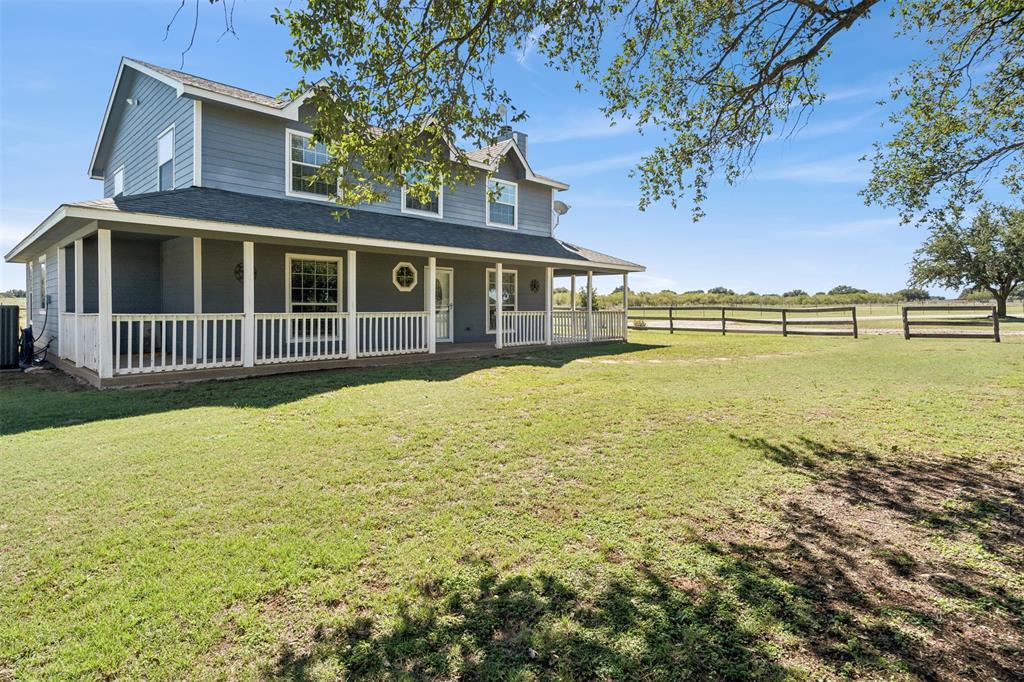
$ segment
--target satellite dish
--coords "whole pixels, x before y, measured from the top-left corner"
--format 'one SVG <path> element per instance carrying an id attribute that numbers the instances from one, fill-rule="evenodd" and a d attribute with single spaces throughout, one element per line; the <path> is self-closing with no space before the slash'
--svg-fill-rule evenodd
<path id="1" fill-rule="evenodd" d="M 503 104 L 499 104 L 497 108 L 497 115 L 503 118 L 505 117 L 507 113 L 507 109 L 505 105 Z"/>
<path id="2" fill-rule="evenodd" d="M 566 214 L 570 210 L 571 206 L 563 201 L 555 200 L 552 204 L 553 211 L 556 215 L 555 222 L 553 226 L 553 229 L 558 226 L 559 220 L 561 216 Z"/>

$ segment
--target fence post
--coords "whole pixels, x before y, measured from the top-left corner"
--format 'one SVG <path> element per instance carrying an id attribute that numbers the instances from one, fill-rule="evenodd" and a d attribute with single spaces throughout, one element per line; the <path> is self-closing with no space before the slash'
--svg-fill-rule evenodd
<path id="1" fill-rule="evenodd" d="M 907 309 L 904 305 L 902 308 L 902 317 L 904 337 L 905 341 L 910 339 L 909 323 L 907 312 Z"/>
<path id="2" fill-rule="evenodd" d="M 851 307 L 852 316 L 853 332 L 853 336 L 855 339 L 858 338 L 858 328 L 857 317 L 856 306 Z"/>
<path id="3" fill-rule="evenodd" d="M 722 335 L 726 335 L 726 309 L 724 306 L 721 310 L 721 331 Z"/>
<path id="4" fill-rule="evenodd" d="M 994 341 L 999 344 L 1000 341 L 999 321 L 997 313 L 997 309 L 994 305 L 992 308 L 993 323 L 993 327 Z"/>
<path id="5" fill-rule="evenodd" d="M 788 336 L 787 323 L 787 312 L 783 308 L 782 313 L 782 333 L 784 337 Z"/>
<path id="6" fill-rule="evenodd" d="M 669 313 L 669 318 L 670 334 L 674 334 L 673 321 L 673 307 L 671 304 L 668 311 Z"/>

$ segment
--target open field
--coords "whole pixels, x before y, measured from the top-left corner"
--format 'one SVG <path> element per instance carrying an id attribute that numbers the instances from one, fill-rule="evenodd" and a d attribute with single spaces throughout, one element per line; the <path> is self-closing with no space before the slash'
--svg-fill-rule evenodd
<path id="1" fill-rule="evenodd" d="M 94 392 L 52 373 L 0 377 L 0 679 L 543 679 L 871 678 L 882 679 L 1009 679 L 1024 676 L 1024 337 L 985 341 L 821 338 L 649 332 L 631 332 L 631 344 L 554 350 L 507 359 L 376 370 L 352 370 L 163 389 Z"/>

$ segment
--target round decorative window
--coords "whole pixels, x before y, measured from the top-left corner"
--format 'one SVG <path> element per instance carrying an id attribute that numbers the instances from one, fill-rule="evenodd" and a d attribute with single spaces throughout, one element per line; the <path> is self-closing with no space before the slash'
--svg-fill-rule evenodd
<path id="1" fill-rule="evenodd" d="M 416 287 L 418 279 L 417 270 L 409 262 L 399 262 L 393 270 L 393 283 L 399 291 L 407 292 L 411 291 Z"/>

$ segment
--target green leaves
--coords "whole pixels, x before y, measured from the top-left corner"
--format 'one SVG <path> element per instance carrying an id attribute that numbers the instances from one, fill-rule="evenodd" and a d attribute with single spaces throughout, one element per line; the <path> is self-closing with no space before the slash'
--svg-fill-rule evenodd
<path id="1" fill-rule="evenodd" d="M 409 191 L 427 193 L 442 181 L 450 185 L 475 181 L 476 175 L 460 147 L 478 148 L 494 143 L 500 124 L 525 120 L 527 112 L 515 108 L 507 88 L 493 78 L 493 67 L 505 54 L 530 47 L 549 67 L 576 74 L 579 89 L 594 87 L 604 99 L 603 112 L 612 121 L 632 123 L 658 143 L 634 170 L 641 188 L 640 209 L 660 200 L 690 202 L 696 219 L 713 177 L 733 183 L 749 172 L 763 139 L 791 129 L 824 98 L 818 87 L 818 69 L 836 36 L 859 25 L 880 0 L 692 0 L 662 1 L 530 0 L 427 0 L 417 3 L 394 0 L 309 0 L 304 8 L 278 10 L 274 19 L 289 27 L 296 45 L 286 56 L 308 76 L 290 94 L 314 93 L 309 99 L 316 139 L 328 144 L 333 161 L 321 169 L 328 183 L 340 179 L 339 201 L 347 205 L 384 199 L 384 188 L 399 183 L 411 173 L 425 181 Z M 962 204 L 981 199 L 984 183 L 996 173 L 1014 193 L 1024 189 L 1024 176 L 1017 161 L 1024 146 L 1024 8 L 1009 0 L 905 0 L 892 10 L 901 22 L 901 38 L 921 37 L 933 53 L 908 67 L 891 92 L 897 133 L 875 149 L 873 176 L 863 194 L 867 202 L 898 207 L 906 221 L 929 211 L 938 200 Z"/>

